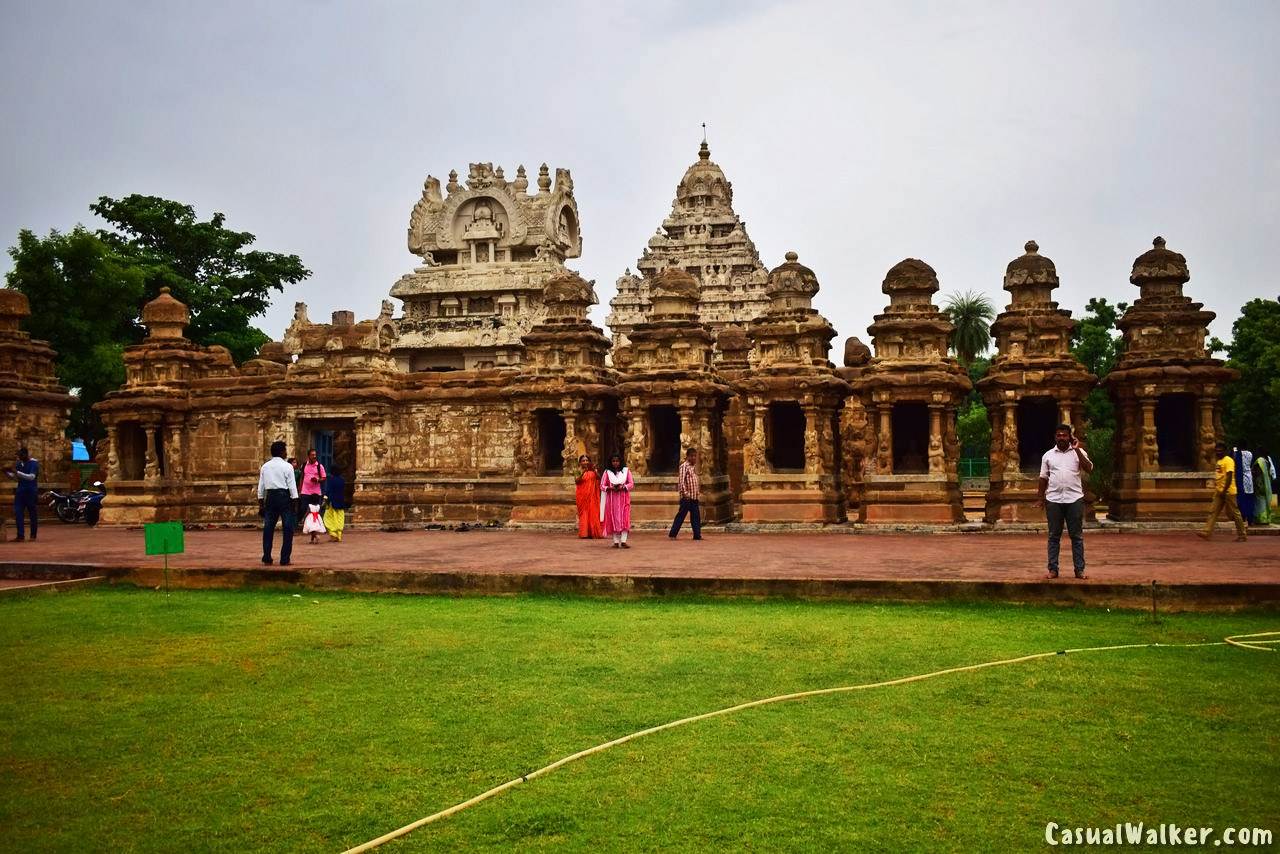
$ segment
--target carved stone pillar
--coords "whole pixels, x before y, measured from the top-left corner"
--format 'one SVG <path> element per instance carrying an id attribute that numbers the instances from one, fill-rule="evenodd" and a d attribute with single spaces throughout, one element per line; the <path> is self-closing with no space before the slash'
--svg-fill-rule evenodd
<path id="1" fill-rule="evenodd" d="M 562 415 L 565 425 L 565 437 L 562 452 L 562 472 L 573 477 L 577 470 L 577 460 L 580 454 L 578 438 L 578 423 L 579 417 L 577 413 L 569 411 L 563 411 Z"/>
<path id="2" fill-rule="evenodd" d="M 143 425 L 146 443 L 145 454 L 144 480 L 149 481 L 157 480 L 160 476 L 159 462 L 157 452 L 157 436 L 159 428 L 156 423 L 148 423 Z"/>
<path id="3" fill-rule="evenodd" d="M 179 425 L 170 425 L 166 432 L 165 455 L 165 476 L 175 479 L 179 479 L 183 477 L 184 460 L 182 444 L 182 431 Z"/>
<path id="4" fill-rule="evenodd" d="M 819 441 L 818 416 L 816 408 L 812 407 L 804 407 L 803 412 L 805 419 L 804 447 L 805 451 L 805 473 L 813 475 L 821 474 L 821 457 Z"/>
<path id="5" fill-rule="evenodd" d="M 930 430 L 928 448 L 928 470 L 931 475 L 945 475 L 946 471 L 945 453 L 943 449 L 942 406 L 938 404 L 931 404 L 929 408 L 930 422 Z"/>
<path id="6" fill-rule="evenodd" d="M 770 472 L 766 456 L 766 450 L 765 409 L 759 406 L 753 406 L 749 414 L 753 424 L 750 440 L 744 448 L 744 470 L 747 475 L 756 474 L 765 474 Z"/>
<path id="7" fill-rule="evenodd" d="M 1141 438 L 1138 471 L 1143 472 L 1156 472 L 1160 471 L 1155 416 L 1156 402 L 1154 398 L 1148 397 L 1143 397 L 1140 402 L 1141 406 Z"/>
<path id="8" fill-rule="evenodd" d="M 1072 415 L 1072 408 L 1069 402 L 1063 401 L 1059 401 L 1059 423 L 1071 425 L 1074 433 L 1077 426 L 1073 420 Z"/>
<path id="9" fill-rule="evenodd" d="M 1199 418 L 1199 437 L 1201 469 L 1205 471 L 1214 470 L 1216 463 L 1215 445 L 1217 440 L 1214 422 L 1214 400 L 1207 396 L 1202 396 L 1199 400 L 1200 407 Z"/>
<path id="10" fill-rule="evenodd" d="M 518 412 L 521 431 L 516 456 L 517 475 L 528 476 L 536 473 L 536 447 L 535 426 L 533 422 L 533 413 L 527 410 Z"/>
<path id="11" fill-rule="evenodd" d="M 878 405 L 879 421 L 879 428 L 877 432 L 877 445 L 876 456 L 878 473 L 882 475 L 893 475 L 892 430 L 892 417 L 891 404 L 882 403 Z"/>
<path id="12" fill-rule="evenodd" d="M 642 408 L 626 410 L 622 415 L 626 422 L 627 426 L 628 447 L 626 464 L 635 475 L 646 475 L 648 471 L 649 441 L 647 434 L 647 412 Z"/>
<path id="13" fill-rule="evenodd" d="M 1017 401 L 1006 401 L 1003 405 L 1003 446 L 1005 462 L 1005 474 L 1010 475 L 1016 475 L 1020 470 L 1021 464 L 1019 446 L 1017 415 Z"/>

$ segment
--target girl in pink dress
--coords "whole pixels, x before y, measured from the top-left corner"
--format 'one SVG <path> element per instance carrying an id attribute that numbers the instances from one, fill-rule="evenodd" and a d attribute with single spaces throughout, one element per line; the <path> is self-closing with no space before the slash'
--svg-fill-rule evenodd
<path id="1" fill-rule="evenodd" d="M 610 459 L 609 465 L 602 474 L 600 480 L 601 497 L 600 510 L 604 534 L 613 537 L 613 548 L 630 548 L 627 539 L 631 524 L 631 504 L 630 493 L 634 486 L 633 478 L 628 468 L 624 465 L 620 455 L 615 454 Z"/>

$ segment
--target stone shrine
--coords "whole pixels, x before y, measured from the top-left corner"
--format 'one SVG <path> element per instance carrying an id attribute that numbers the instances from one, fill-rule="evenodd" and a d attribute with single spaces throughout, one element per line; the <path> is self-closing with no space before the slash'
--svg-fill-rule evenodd
<path id="1" fill-rule="evenodd" d="M 1140 296 L 1118 322 L 1124 338 L 1125 351 L 1104 382 L 1116 406 L 1117 421 L 1113 496 L 1109 508 L 1109 518 L 1128 521 L 1201 520 L 1211 499 L 1216 461 L 1213 446 L 1224 437 L 1220 397 L 1223 385 L 1239 374 L 1208 355 L 1205 344 L 1209 323 L 1217 316 L 1183 294 L 1183 286 L 1190 278 L 1185 256 L 1167 249 L 1163 237 L 1155 237 L 1152 248 L 1135 259 L 1129 282 L 1140 287 Z"/>
<path id="2" fill-rule="evenodd" d="M 408 232 L 408 248 L 424 262 L 396 283 L 390 293 L 405 303 L 393 352 L 403 371 L 483 369 L 519 364 L 520 338 L 544 317 L 542 293 L 546 281 L 564 272 L 564 259 L 580 257 L 582 241 L 572 179 L 567 169 L 556 169 L 554 183 L 546 163 L 539 170 L 536 193 L 529 193 L 525 168 L 520 166 L 513 181 L 508 182 L 501 166 L 495 170 L 491 163 L 471 163 L 465 186 L 459 185 L 456 172 L 451 172 L 443 196 L 439 180 L 428 175 L 421 198 L 412 211 Z"/>
<path id="3" fill-rule="evenodd" d="M 770 302 L 765 290 L 768 274 L 742 222 L 733 209 L 732 186 L 719 166 L 710 160 L 709 146 L 702 142 L 698 160 L 688 168 L 678 185 L 671 212 L 651 239 L 637 264 L 638 276 L 628 271 L 617 280 L 617 294 L 610 302 L 611 311 L 607 319 L 616 346 L 625 345 L 634 326 L 649 319 L 652 308 L 652 291 L 660 272 L 669 267 L 680 268 L 695 278 L 698 289 L 698 320 L 717 334 L 728 325 L 743 326 L 765 312 Z"/>
<path id="4" fill-rule="evenodd" d="M 948 337 L 954 327 L 931 300 L 939 286 L 936 273 L 928 264 L 916 259 L 904 259 L 889 270 L 881 286 L 891 302 L 868 329 L 876 353 L 853 384 L 866 412 L 870 445 L 863 477 L 863 501 L 858 520 L 870 523 L 956 523 L 965 521 L 957 471 L 960 450 L 956 427 L 956 410 L 972 386 L 966 372 L 949 354 Z"/>
<path id="5" fill-rule="evenodd" d="M 1043 522 L 1044 511 L 1035 507 L 1041 456 L 1054 445 L 1054 431 L 1059 423 L 1072 424 L 1076 436 L 1084 441 L 1083 408 L 1085 399 L 1097 381 L 1069 351 L 1075 324 L 1068 311 L 1059 308 L 1052 295 L 1059 282 L 1054 263 L 1040 253 L 1036 241 L 1028 241 L 1023 255 L 1008 263 L 1003 286 L 1011 295 L 1011 302 L 991 326 L 997 352 L 987 375 L 977 383 L 987 409 L 992 435 L 990 483 L 986 498 L 985 521 L 994 524 L 1002 522 Z M 1091 515 L 1092 502 L 1085 502 Z"/>
<path id="6" fill-rule="evenodd" d="M 64 434 L 74 399 L 58 381 L 54 368 L 56 355 L 47 342 L 34 339 L 20 328 L 22 320 L 30 315 L 29 301 L 25 295 L 15 290 L 0 287 L 0 466 L 13 467 L 19 447 L 25 446 L 40 466 L 39 481 L 40 488 L 64 488 L 68 485 L 71 444 Z M 0 477 L 0 518 L 8 518 L 12 512 L 16 481 Z"/>
<path id="7" fill-rule="evenodd" d="M 698 449 L 702 513 L 705 521 L 718 522 L 730 519 L 727 467 L 721 430 L 729 387 L 718 380 L 712 369 L 714 339 L 710 330 L 698 320 L 699 286 L 691 274 L 672 266 L 658 275 L 651 290 L 652 307 L 648 319 L 632 327 L 629 344 L 615 350 L 615 366 L 620 373 L 617 391 L 626 438 L 624 458 L 637 482 L 632 494 L 632 518 L 638 521 L 655 521 L 671 518 L 672 488 L 686 447 Z"/>
<path id="8" fill-rule="evenodd" d="M 752 321 L 747 332 L 752 343 L 749 374 L 735 383 L 738 394 L 745 398 L 745 412 L 750 431 L 743 446 L 742 521 L 747 522 L 835 523 L 844 520 L 844 506 L 839 481 L 839 410 L 850 389 L 828 360 L 830 342 L 836 333 L 828 321 L 811 306 L 820 285 L 813 271 L 799 262 L 796 252 L 787 252 L 784 263 L 769 273 L 767 292 L 771 300 L 768 312 Z"/>

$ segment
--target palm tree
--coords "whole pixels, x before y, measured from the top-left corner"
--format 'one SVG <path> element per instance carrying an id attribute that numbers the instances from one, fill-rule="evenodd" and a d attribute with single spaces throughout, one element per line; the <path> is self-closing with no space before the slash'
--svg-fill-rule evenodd
<path id="1" fill-rule="evenodd" d="M 943 311 L 955 328 L 950 335 L 950 346 L 963 364 L 968 365 L 977 357 L 987 352 L 991 345 L 990 324 L 996 315 L 996 308 L 985 295 L 975 291 L 966 291 L 962 293 L 948 295 Z"/>

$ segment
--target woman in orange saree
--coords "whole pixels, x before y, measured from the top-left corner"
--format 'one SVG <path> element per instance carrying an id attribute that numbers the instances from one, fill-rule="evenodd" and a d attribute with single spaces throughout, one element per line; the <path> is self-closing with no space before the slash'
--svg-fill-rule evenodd
<path id="1" fill-rule="evenodd" d="M 603 534 L 600 512 L 600 492 L 597 474 L 588 455 L 584 454 L 579 457 L 580 473 L 576 480 L 576 501 L 578 521 L 578 537 L 587 539 L 601 538 Z"/>

